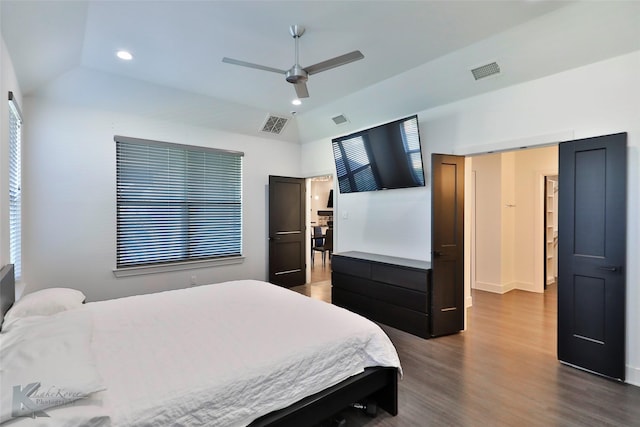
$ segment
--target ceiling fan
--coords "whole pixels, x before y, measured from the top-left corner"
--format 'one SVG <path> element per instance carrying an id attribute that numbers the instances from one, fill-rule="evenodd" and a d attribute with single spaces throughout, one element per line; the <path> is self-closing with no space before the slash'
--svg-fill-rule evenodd
<path id="1" fill-rule="evenodd" d="M 358 50 L 335 57 L 304 68 L 299 65 L 298 54 L 298 48 L 299 38 L 305 33 L 305 28 L 300 25 L 292 25 L 289 30 L 295 41 L 295 63 L 289 70 L 284 70 L 247 62 L 225 57 L 222 60 L 223 62 L 276 73 L 285 75 L 288 82 L 293 84 L 298 98 L 308 98 L 309 95 L 306 83 L 309 75 L 315 74 L 324 71 L 356 61 L 364 58 L 364 55 Z"/>

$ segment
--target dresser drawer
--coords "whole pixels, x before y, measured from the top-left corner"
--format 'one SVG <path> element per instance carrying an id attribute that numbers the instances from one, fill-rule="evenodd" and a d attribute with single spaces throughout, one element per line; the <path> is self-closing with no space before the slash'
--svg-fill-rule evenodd
<path id="1" fill-rule="evenodd" d="M 426 293 L 427 291 L 429 277 L 428 276 L 428 270 L 417 270 L 389 265 L 383 264 L 371 264 L 371 279 L 375 281 L 386 283 Z"/>
<path id="2" fill-rule="evenodd" d="M 341 256 L 333 256 L 331 261 L 332 267 L 332 271 L 338 272 L 358 277 L 369 279 L 371 276 L 371 263 L 369 262 Z"/>
<path id="3" fill-rule="evenodd" d="M 399 306 L 422 313 L 427 313 L 428 305 L 428 298 L 425 293 L 412 290 L 370 280 L 364 278 L 356 277 L 336 272 L 332 272 L 332 283 L 333 289 L 343 289 L 350 292 L 366 296 L 372 299 L 382 301 L 388 304 Z"/>
<path id="4" fill-rule="evenodd" d="M 423 338 L 430 338 L 430 333 L 429 324 L 430 318 L 428 314 L 415 311 L 370 298 L 362 295 L 338 288 L 333 290 L 333 303 L 338 306 L 348 309 L 371 319 L 402 330 Z"/>

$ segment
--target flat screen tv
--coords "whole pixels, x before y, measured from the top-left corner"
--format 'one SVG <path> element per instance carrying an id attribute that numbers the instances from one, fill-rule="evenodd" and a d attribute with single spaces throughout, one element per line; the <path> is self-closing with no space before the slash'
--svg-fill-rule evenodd
<path id="1" fill-rule="evenodd" d="M 338 185 L 340 193 L 348 193 L 424 186 L 425 184 L 417 115 L 388 123 L 332 140 L 333 150 L 336 166 Z"/>

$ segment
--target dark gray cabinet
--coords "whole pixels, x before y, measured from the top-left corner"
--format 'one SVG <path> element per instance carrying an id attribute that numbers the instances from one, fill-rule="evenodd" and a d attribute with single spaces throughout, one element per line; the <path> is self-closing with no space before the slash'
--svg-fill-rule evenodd
<path id="1" fill-rule="evenodd" d="M 359 252 L 335 253 L 332 258 L 332 303 L 355 312 L 368 318 L 424 338 L 432 337 L 431 314 L 431 266 L 430 262 Z"/>

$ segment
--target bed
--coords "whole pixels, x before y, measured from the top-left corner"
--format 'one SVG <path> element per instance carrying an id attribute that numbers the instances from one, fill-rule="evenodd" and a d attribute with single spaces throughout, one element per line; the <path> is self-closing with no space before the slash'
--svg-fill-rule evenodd
<path id="1" fill-rule="evenodd" d="M 3 354 L 2 395 L 18 384 L 22 404 L 20 417 L 10 416 L 7 425 L 92 425 L 125 426 L 136 425 L 313 426 L 355 402 L 370 398 L 392 415 L 397 415 L 397 380 L 400 373 L 399 358 L 389 339 L 377 325 L 348 311 L 264 282 L 244 280 L 85 304 L 44 316 L 18 318 L 7 312 L 14 299 L 13 270 L 6 266 L 2 271 L 0 295 L 3 324 L 0 336 Z M 39 382 L 40 386 L 34 397 L 48 390 L 79 398 L 57 406 L 36 409 L 48 415 L 30 419 L 22 417 L 32 414 L 26 387 Z M 46 368 L 33 368 L 14 355 L 4 356 L 15 346 L 24 345 L 27 354 L 54 353 Z M 78 354 L 56 353 L 57 345 L 65 350 L 79 348 Z M 20 370 L 37 373 L 30 377 L 16 376 Z M 5 407 L 8 400 L 3 397 L 3 414 L 16 408 Z M 86 341 L 90 350 L 79 344 Z M 7 367 L 19 367 L 7 373 Z"/>

